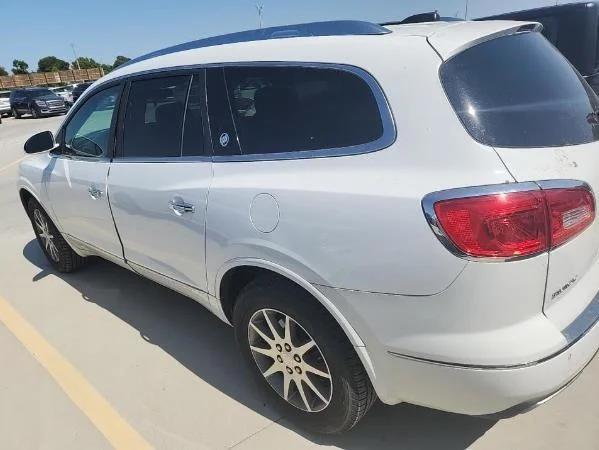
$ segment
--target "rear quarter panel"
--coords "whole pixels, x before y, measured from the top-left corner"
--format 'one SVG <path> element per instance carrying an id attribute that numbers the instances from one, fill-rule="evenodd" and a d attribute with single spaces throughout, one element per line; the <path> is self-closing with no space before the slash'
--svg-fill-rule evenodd
<path id="1" fill-rule="evenodd" d="M 439 58 L 422 37 L 391 38 L 387 41 L 380 39 L 378 47 L 359 45 L 353 48 L 352 58 L 329 62 L 352 64 L 370 72 L 382 87 L 391 106 L 397 128 L 397 139 L 393 145 L 377 152 L 354 156 L 278 161 L 230 162 L 214 163 L 214 179 L 209 197 L 207 217 L 207 272 L 210 293 L 217 292 L 221 267 L 233 259 L 254 258 L 263 259 L 287 268 L 311 283 L 357 290 L 414 295 L 430 295 L 446 289 L 462 271 L 467 263 L 449 253 L 431 232 L 421 208 L 421 199 L 429 192 L 453 187 L 500 183 L 513 181 L 494 151 L 477 144 L 467 135 L 447 101 L 438 78 Z M 257 231 L 250 218 L 250 208 L 254 197 L 264 193 L 272 195 L 278 205 L 278 227 L 267 233 Z"/>

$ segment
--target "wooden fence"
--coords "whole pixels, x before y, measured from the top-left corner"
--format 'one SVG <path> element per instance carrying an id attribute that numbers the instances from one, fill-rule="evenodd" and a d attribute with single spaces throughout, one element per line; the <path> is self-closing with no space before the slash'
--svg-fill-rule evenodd
<path id="1" fill-rule="evenodd" d="M 38 86 L 65 83 L 71 83 L 96 80 L 104 76 L 104 72 L 102 68 L 94 68 L 92 69 L 70 70 L 55 72 L 40 72 L 21 75 L 5 76 L 0 76 L 0 88 L 5 89 L 21 87 Z"/>

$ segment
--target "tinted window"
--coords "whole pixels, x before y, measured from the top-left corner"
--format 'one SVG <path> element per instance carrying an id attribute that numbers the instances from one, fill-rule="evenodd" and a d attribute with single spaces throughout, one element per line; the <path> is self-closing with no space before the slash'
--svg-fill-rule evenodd
<path id="1" fill-rule="evenodd" d="M 181 153 L 182 134 L 185 105 L 191 76 L 174 76 L 132 82 L 128 96 L 123 135 L 123 153 L 125 157 L 179 157 Z"/>
<path id="2" fill-rule="evenodd" d="M 238 67 L 224 69 L 229 99 L 241 148 L 243 154 L 255 154 L 337 148 L 363 144 L 377 140 L 383 133 L 382 121 L 376 100 L 368 84 L 355 74 L 346 71 L 320 68 L 294 67 Z"/>
<path id="3" fill-rule="evenodd" d="M 189 92 L 187 102 L 182 149 L 182 156 L 193 156 L 204 155 L 204 138 L 202 117 L 203 99 L 203 78 L 197 74 L 193 79 Z"/>
<path id="4" fill-rule="evenodd" d="M 120 90 L 120 86 L 116 86 L 96 93 L 91 97 L 78 109 L 69 122 L 65 130 L 65 143 L 70 150 L 76 154 L 83 156 L 95 157 L 106 156 L 108 153 L 108 147 L 111 125 L 116 105 L 118 101 Z"/>
<path id="5" fill-rule="evenodd" d="M 28 97 L 33 98 L 41 97 L 46 96 L 51 96 L 55 95 L 53 92 L 48 89 L 34 89 L 36 90 L 31 90 L 27 91 Z"/>
<path id="6" fill-rule="evenodd" d="M 466 50 L 444 63 L 440 72 L 441 80 L 453 107 L 466 128 L 473 138 L 484 144 L 501 147 L 536 147 L 573 145 L 599 140 L 599 121 L 594 112 L 599 108 L 597 97 L 562 55 L 538 33 L 524 33 L 491 40 Z"/>

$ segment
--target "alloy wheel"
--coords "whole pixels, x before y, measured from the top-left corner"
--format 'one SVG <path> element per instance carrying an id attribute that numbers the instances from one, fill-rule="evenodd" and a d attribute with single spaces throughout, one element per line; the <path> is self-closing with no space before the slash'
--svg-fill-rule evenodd
<path id="1" fill-rule="evenodd" d="M 54 235 L 52 234 L 47 221 L 39 209 L 34 209 L 34 223 L 37 230 L 37 233 L 42 242 L 45 249 L 50 256 L 55 262 L 59 262 L 59 258 L 60 259 L 58 250 L 54 242 Z"/>
<path id="2" fill-rule="evenodd" d="M 253 314 L 248 325 L 248 338 L 251 352 L 255 362 L 262 375 L 273 389 L 287 402 L 300 410 L 308 412 L 318 412 L 324 410 L 331 402 L 333 386 L 331 374 L 323 354 L 314 340 L 310 335 L 301 325 L 288 315 L 273 309 L 260 309 Z"/>

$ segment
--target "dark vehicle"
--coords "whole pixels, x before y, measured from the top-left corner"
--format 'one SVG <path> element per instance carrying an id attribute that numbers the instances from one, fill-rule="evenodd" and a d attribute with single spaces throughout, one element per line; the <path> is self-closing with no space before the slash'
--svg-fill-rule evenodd
<path id="1" fill-rule="evenodd" d="M 542 34 L 563 54 L 588 82 L 595 91 L 599 94 L 599 47 L 598 43 L 599 31 L 599 2 L 584 2 L 545 7 L 508 13 L 481 18 L 476 20 L 508 20 L 531 21 L 540 22 L 543 26 Z"/>
<path id="2" fill-rule="evenodd" d="M 85 83 L 81 83 L 76 86 L 75 87 L 72 92 L 72 96 L 73 102 L 74 104 L 77 100 L 87 88 L 89 88 L 92 84 L 91 82 L 87 82 Z"/>
<path id="3" fill-rule="evenodd" d="M 58 114 L 66 113 L 68 108 L 63 99 L 46 88 L 28 88 L 24 89 L 17 89 L 11 92 L 10 99 L 10 105 L 12 113 L 15 119 L 20 119 L 23 114 L 29 114 L 34 118 Z"/>

